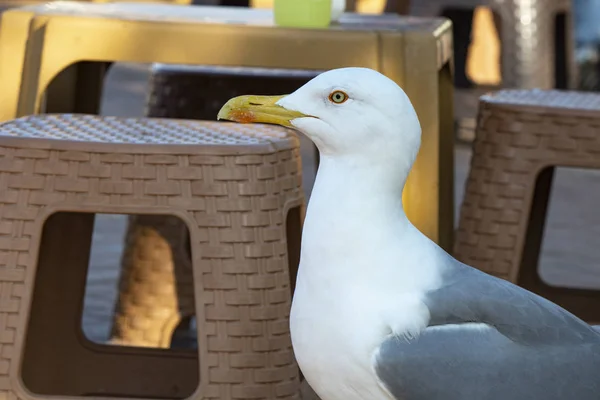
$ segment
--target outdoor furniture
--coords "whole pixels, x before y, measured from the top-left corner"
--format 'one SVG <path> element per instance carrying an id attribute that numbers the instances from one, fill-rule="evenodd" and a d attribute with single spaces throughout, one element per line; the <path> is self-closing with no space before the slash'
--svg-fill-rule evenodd
<path id="1" fill-rule="evenodd" d="M 297 136 L 287 129 L 270 126 L 245 126 L 227 123 L 103 117 L 84 115 L 29 116 L 0 124 L 0 285 L 2 292 L 3 349 L 2 392 L 5 398 L 36 399 L 93 397 L 189 399 L 293 399 L 299 396 L 299 371 L 294 360 L 288 325 L 292 281 L 298 261 L 300 214 L 303 205 Z M 134 214 L 141 219 L 162 216 L 181 220 L 189 233 L 185 276 L 195 297 L 198 349 L 157 349 L 124 347 L 90 342 L 82 331 L 81 317 L 95 213 Z M 178 315 L 174 309 L 165 330 L 175 325 Z M 133 242 L 129 255 L 143 255 Z M 132 302 L 127 306 L 143 309 L 145 305 Z M 129 262 L 144 262 L 143 258 L 129 257 Z M 160 283 L 162 291 L 174 282 Z M 161 232 L 145 232 L 156 238 Z"/>
<path id="2" fill-rule="evenodd" d="M 506 88 L 522 88 L 526 89 L 537 88 L 547 89 L 558 88 L 575 88 L 577 82 L 571 9 L 571 0 L 550 1 L 534 0 L 412 0 L 410 4 L 410 15 L 434 17 L 442 15 L 444 11 L 452 9 L 473 9 L 480 6 L 489 7 L 497 14 L 501 23 L 499 27 L 501 44 L 501 64 L 502 86 Z M 456 46 L 465 47 L 467 43 L 456 43 Z"/>
<path id="3" fill-rule="evenodd" d="M 564 307 L 585 320 L 596 323 L 600 321 L 600 291 L 553 287 L 541 280 L 538 269 L 538 261 L 554 168 L 561 166 L 600 169 L 600 95 L 574 92 L 546 90 L 505 90 L 481 97 L 479 116 L 470 173 L 467 181 L 453 255 L 467 264 L 520 285 Z"/>
<path id="4" fill-rule="evenodd" d="M 131 216 L 125 242 L 126 253 L 122 267 L 123 272 L 120 279 L 120 297 L 112 333 L 112 341 L 120 344 L 169 348 L 173 332 L 181 321 L 180 315 L 184 320 L 195 314 L 193 283 L 191 276 L 187 234 L 184 222 L 176 218 L 163 216 Z M 250 93 L 259 93 L 263 95 L 273 95 L 292 92 L 316 75 L 316 71 L 279 70 L 275 69 L 210 67 L 161 64 L 153 65 L 146 117 L 204 120 L 214 119 L 222 105 L 232 97 Z M 168 243 L 172 253 L 162 253 L 154 250 L 164 242 Z"/>
<path id="5" fill-rule="evenodd" d="M 384 73 L 403 87 L 411 99 L 421 120 L 423 131 L 422 147 L 404 193 L 404 202 L 408 216 L 423 232 L 447 250 L 451 247 L 453 232 L 453 145 L 451 51 L 451 23 L 442 19 L 402 18 L 396 15 L 385 16 L 345 14 L 338 25 L 322 30 L 284 28 L 273 26 L 272 11 L 231 7 L 213 7 L 162 5 L 53 3 L 33 8 L 12 10 L 3 14 L 0 26 L 0 120 L 40 112 L 74 112 L 97 113 L 102 81 L 107 63 L 118 61 L 321 70 L 350 66 L 370 67 Z M 10 60 L 1 56 L 5 49 L 10 49 Z"/>

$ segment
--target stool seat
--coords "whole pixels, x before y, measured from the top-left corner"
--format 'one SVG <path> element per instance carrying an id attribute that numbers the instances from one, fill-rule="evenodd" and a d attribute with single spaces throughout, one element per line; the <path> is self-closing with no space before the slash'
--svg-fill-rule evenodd
<path id="1" fill-rule="evenodd" d="M 216 122 L 102 117 L 87 115 L 41 115 L 22 118 L 0 124 L 0 260 L 0 290 L 3 300 L 0 318 L 10 322 L 3 346 L 12 346 L 4 376 L 7 382 L 1 390 L 14 398 L 86 397 L 191 399 L 210 398 L 299 398 L 299 371 L 294 359 L 288 327 L 292 288 L 299 257 L 300 217 L 304 203 L 301 185 L 298 139 L 291 130 L 273 126 L 248 126 Z M 143 348 L 91 342 L 82 331 L 81 320 L 94 220 L 97 213 L 128 214 L 133 218 L 165 221 L 162 231 L 139 230 L 125 246 L 124 264 L 141 261 L 143 268 L 129 281 L 155 282 L 157 291 L 175 293 L 180 283 L 190 292 L 197 328 L 197 349 Z M 144 299 L 119 298 L 116 310 L 138 307 L 134 327 L 145 324 Z M 152 258 L 144 257 L 148 250 L 170 260 L 171 277 L 163 270 L 154 271 Z M 180 314 L 164 307 L 158 309 L 171 325 L 179 324 Z M 173 277 L 172 265 L 180 260 L 187 280 L 178 283 Z M 168 228 L 182 234 L 161 236 Z M 158 284 L 147 276 L 165 277 Z"/>
<path id="2" fill-rule="evenodd" d="M 552 90 L 504 90 L 481 97 L 470 171 L 466 185 L 454 250 L 455 256 L 465 263 L 518 284 L 560 305 L 589 322 L 600 320 L 600 290 L 571 289 L 552 286 L 542 280 L 538 268 L 539 255 L 555 166 L 600 169 L 600 94 Z"/>
<path id="3" fill-rule="evenodd" d="M 262 126 L 258 129 L 226 122 L 174 120 L 170 119 L 142 118 L 102 117 L 92 115 L 60 114 L 41 117 L 24 117 L 0 125 L 2 136 L 26 139 L 36 139 L 59 140 L 63 142 L 83 142 L 76 145 L 81 148 L 88 146 L 124 144 L 137 145 L 165 145 L 172 151 L 190 153 L 189 145 L 198 146 L 201 152 L 210 152 L 219 151 L 214 146 L 220 146 L 230 152 L 237 150 L 233 146 L 242 146 L 245 152 L 254 152 L 259 153 L 279 148 L 293 148 L 298 138 L 288 130 L 283 130 L 267 125 Z M 156 148 L 141 146 L 145 151 L 156 152 Z"/>

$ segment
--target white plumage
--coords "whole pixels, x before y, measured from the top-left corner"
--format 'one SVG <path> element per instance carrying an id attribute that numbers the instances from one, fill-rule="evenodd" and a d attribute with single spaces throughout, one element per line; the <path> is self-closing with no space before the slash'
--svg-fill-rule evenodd
<path id="1" fill-rule="evenodd" d="M 558 306 L 508 282 L 490 276 L 458 262 L 417 230 L 406 217 L 402 205 L 402 191 L 420 145 L 421 129 L 416 113 L 406 94 L 392 81 L 376 71 L 362 68 L 344 68 L 323 73 L 290 95 L 277 97 L 247 96 L 229 100 L 218 117 L 243 122 L 262 122 L 293 126 L 308 136 L 319 148 L 321 160 L 304 223 L 300 264 L 291 313 L 291 333 L 295 354 L 303 374 L 322 400 L 500 400 L 562 399 L 597 400 L 600 386 L 596 373 L 600 368 L 600 334 L 595 329 Z"/>

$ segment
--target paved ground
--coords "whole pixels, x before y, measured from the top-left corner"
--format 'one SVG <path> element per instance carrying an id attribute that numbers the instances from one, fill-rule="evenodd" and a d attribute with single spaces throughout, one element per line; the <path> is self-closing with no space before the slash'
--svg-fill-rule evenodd
<path id="1" fill-rule="evenodd" d="M 558 173 L 552 197 L 540 268 L 542 277 L 550 283 L 567 286 L 600 288 L 600 213 L 597 208 L 600 203 L 600 174 L 593 171 L 585 171 L 560 169 Z M 97 219 L 83 323 L 84 330 L 90 339 L 102 342 L 108 338 L 110 319 L 115 300 L 122 239 L 126 222 L 122 216 L 104 216 Z M 102 113 L 106 115 L 142 116 L 144 112 L 145 95 L 147 91 L 148 67 L 143 65 L 118 65 L 111 71 L 107 84 Z M 455 185 L 457 219 L 464 183 L 469 169 L 470 151 L 468 145 L 457 145 L 455 149 L 456 156 Z M 311 147 L 305 140 L 303 144 L 304 184 L 309 196 L 314 176 Z"/>

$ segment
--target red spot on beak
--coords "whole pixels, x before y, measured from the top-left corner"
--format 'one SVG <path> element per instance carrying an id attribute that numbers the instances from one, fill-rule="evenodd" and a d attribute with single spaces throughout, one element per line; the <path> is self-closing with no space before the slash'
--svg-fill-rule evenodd
<path id="1" fill-rule="evenodd" d="M 230 119 L 231 119 L 236 122 L 243 123 L 251 123 L 256 121 L 256 117 L 254 113 L 250 111 L 244 110 L 232 110 L 230 113 Z"/>

